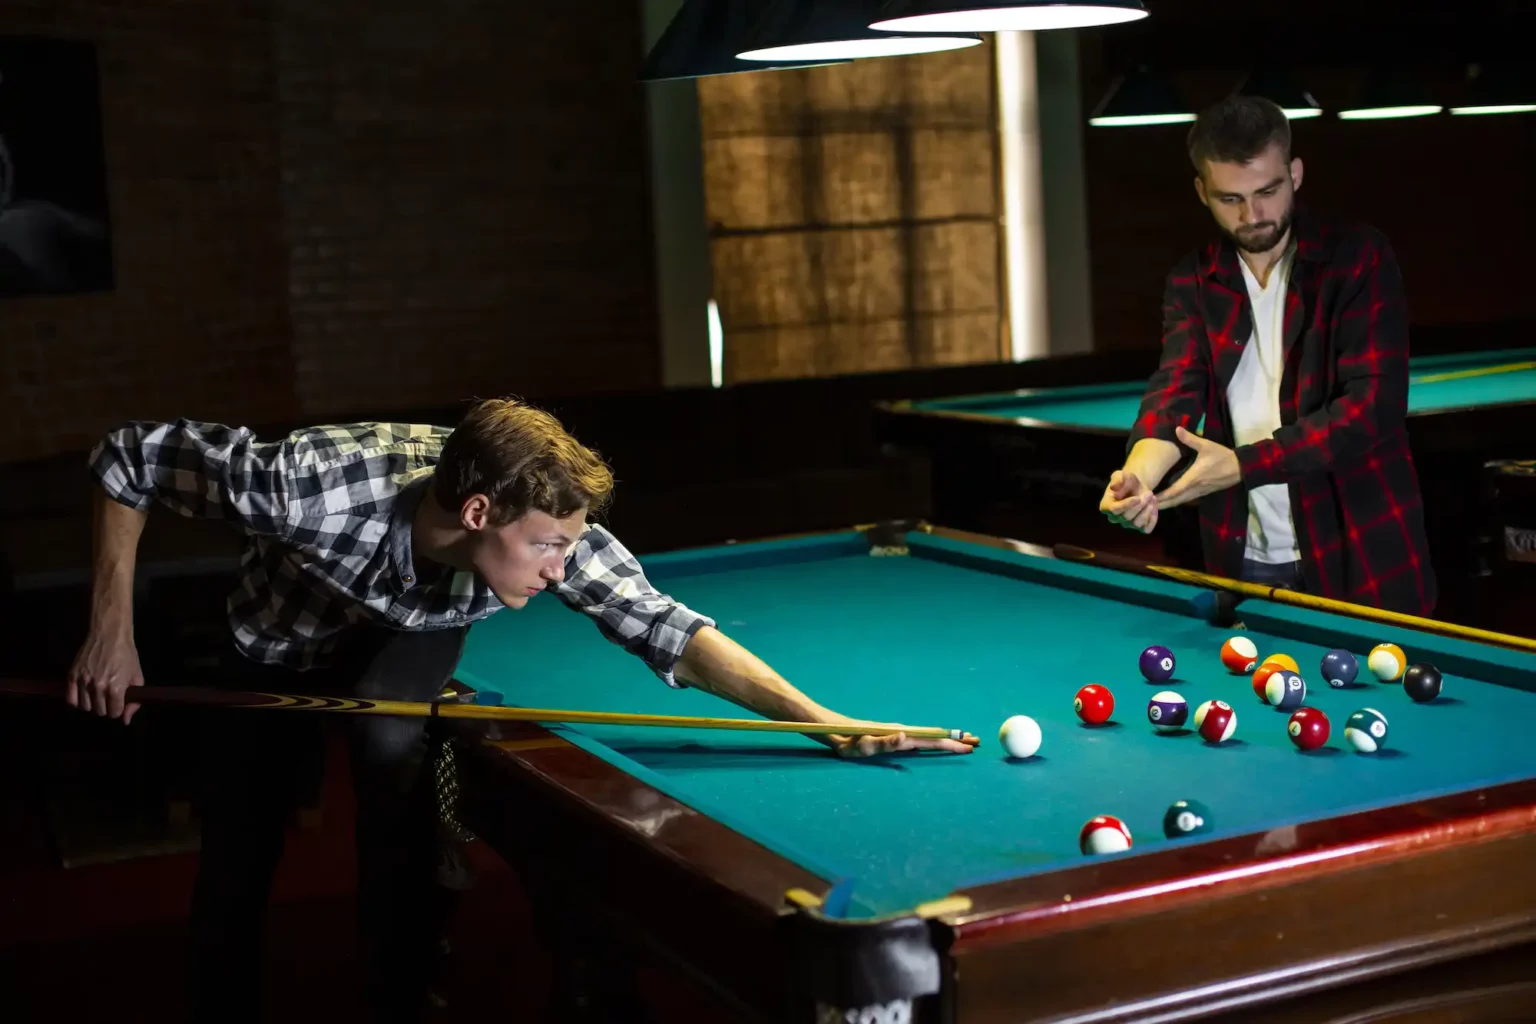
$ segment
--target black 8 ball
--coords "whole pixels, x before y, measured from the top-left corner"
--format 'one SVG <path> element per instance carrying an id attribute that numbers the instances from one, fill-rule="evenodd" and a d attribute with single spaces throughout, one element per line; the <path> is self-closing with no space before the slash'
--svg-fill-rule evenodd
<path id="1" fill-rule="evenodd" d="M 1440 671 L 1431 664 L 1416 664 L 1409 667 L 1404 675 L 1402 685 L 1407 695 L 1416 702 L 1431 702 L 1440 694 L 1442 687 L 1442 677 Z"/>

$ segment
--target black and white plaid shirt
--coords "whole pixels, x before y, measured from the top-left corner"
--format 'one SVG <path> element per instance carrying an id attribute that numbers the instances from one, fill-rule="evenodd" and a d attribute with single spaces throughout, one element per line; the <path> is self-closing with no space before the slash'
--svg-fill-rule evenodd
<path id="1" fill-rule="evenodd" d="M 173 423 L 131 422 L 108 434 L 91 453 L 90 469 L 112 499 L 142 512 L 156 501 L 186 516 L 226 520 L 247 535 L 239 581 L 226 607 L 237 647 L 253 660 L 302 670 L 325 664 L 345 627 L 364 624 L 407 630 L 460 627 L 484 618 L 505 607 L 475 573 L 412 562 L 412 514 L 425 493 L 450 430 L 437 426 L 378 422 L 319 426 L 261 442 L 249 430 L 183 419 Z M 676 688 L 675 665 L 694 632 L 714 622 L 653 589 L 634 556 L 606 529 L 591 523 L 567 554 L 564 581 L 550 589 L 566 605 L 589 616 L 603 636 L 642 659 L 661 679 Z"/>

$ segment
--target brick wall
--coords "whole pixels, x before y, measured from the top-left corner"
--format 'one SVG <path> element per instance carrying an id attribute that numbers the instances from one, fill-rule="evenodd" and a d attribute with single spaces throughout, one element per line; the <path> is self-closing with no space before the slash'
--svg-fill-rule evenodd
<path id="1" fill-rule="evenodd" d="M 107 424 L 129 416 L 171 417 L 182 413 L 248 418 L 290 415 L 294 410 L 284 301 L 286 268 L 277 177 L 278 149 L 271 82 L 270 25 L 251 5 L 26 0 L 0 5 L 0 33 L 95 40 L 117 287 L 107 294 L 14 298 L 0 306 L 0 460 L 36 456 L 83 446 Z"/>
<path id="2" fill-rule="evenodd" d="M 90 39 L 97 44 L 117 284 L 110 293 L 11 300 L 0 313 L 0 462 L 84 448 L 102 429 L 126 417 L 194 417 L 256 423 L 359 414 L 491 393 L 579 393 L 659 382 L 647 197 L 643 94 L 632 78 L 640 56 L 638 4 L 609 0 L 586 21 L 555 5 L 511 5 L 482 0 L 435 3 L 204 3 L 27 0 L 0 5 L 0 34 Z"/>

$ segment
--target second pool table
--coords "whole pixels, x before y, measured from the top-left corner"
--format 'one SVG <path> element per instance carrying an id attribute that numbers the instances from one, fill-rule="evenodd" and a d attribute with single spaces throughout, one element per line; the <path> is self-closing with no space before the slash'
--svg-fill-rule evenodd
<path id="1" fill-rule="evenodd" d="M 1126 440 L 1147 384 L 1144 380 L 882 402 L 876 408 L 876 430 L 884 443 L 924 453 L 933 463 L 929 518 L 947 526 L 1015 536 L 1042 536 L 1099 546 L 1117 543 L 1119 532 L 1097 522 L 1096 507 L 1110 472 L 1123 464 Z M 1481 570 L 1477 538 L 1487 531 L 1477 512 L 1482 495 L 1481 468 L 1488 459 L 1536 457 L 1536 347 L 1417 357 L 1410 362 L 1408 428 L 1426 499 L 1426 515 L 1438 571 L 1449 577 Z M 1187 508 L 1158 529 L 1172 536 L 1167 560 L 1199 566 L 1201 559 L 1192 510 Z"/>
<path id="2" fill-rule="evenodd" d="M 929 527 L 893 525 L 648 557 L 645 569 L 660 588 L 701 611 L 819 701 L 850 715 L 971 730 L 985 741 L 974 753 L 843 760 L 802 735 L 626 727 L 470 723 L 445 719 L 463 823 L 508 859 L 569 932 L 609 935 L 689 972 L 743 1020 L 956 1022 L 1387 1019 L 1403 999 L 1454 1007 L 1460 1021 L 1536 1014 L 1536 871 L 1536 654 L 1250 599 L 1237 605 L 1240 627 L 1211 625 L 1208 590 L 1055 559 L 1027 545 Z M 543 598 L 473 626 L 455 678 L 515 705 L 690 715 L 748 714 L 698 690 L 672 691 L 575 613 Z M 1266 654 L 1292 654 L 1334 730 L 1325 748 L 1302 753 L 1286 735 L 1287 713 L 1267 706 L 1217 659 L 1221 642 L 1238 627 Z M 1363 655 L 1386 639 L 1445 672 L 1444 695 L 1425 705 L 1370 677 L 1336 690 L 1317 679 L 1321 654 L 1335 646 Z M 1193 732 L 1157 733 L 1144 715 L 1149 696 L 1162 689 L 1231 703 L 1240 719 L 1234 739 L 1212 745 Z M 1096 814 L 1118 815 L 1135 838 L 1128 853 L 1086 857 L 1078 848 L 1079 827 Z M 1010 760 L 996 743 L 998 724 L 1014 713 L 1036 717 L 1045 739 L 1035 758 Z M 1377 707 L 1391 724 L 1384 751 L 1358 755 L 1342 741 L 1348 714 Z M 1160 829 L 1166 807 L 1188 797 L 1208 805 L 1215 821 L 1210 834 L 1169 840 Z M 1117 703 L 1111 723 L 1088 727 L 1073 714 L 1073 694 L 1090 681 L 1110 687 Z M 1142 679 L 1137 656 L 1149 643 L 1167 644 L 1179 658 L 1173 682 Z"/>

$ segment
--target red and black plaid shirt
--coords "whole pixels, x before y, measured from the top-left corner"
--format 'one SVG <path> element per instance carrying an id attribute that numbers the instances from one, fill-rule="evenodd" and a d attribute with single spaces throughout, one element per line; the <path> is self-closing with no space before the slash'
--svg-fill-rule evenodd
<path id="1" fill-rule="evenodd" d="M 1249 487 L 1286 483 L 1307 590 L 1322 596 L 1423 616 L 1432 612 L 1438 594 L 1424 528 L 1420 488 L 1406 433 L 1409 342 L 1403 282 L 1388 240 L 1371 227 L 1328 221 L 1298 205 L 1293 225 L 1296 248 L 1285 304 L 1283 376 L 1280 388 L 1281 426 L 1270 439 L 1235 448 L 1241 467 L 1241 483 L 1200 500 L 1201 535 L 1208 571 L 1239 579 L 1247 540 Z M 1234 440 L 1226 391 L 1253 332 L 1250 305 L 1235 246 L 1225 239 L 1189 254 L 1168 276 L 1164 301 L 1164 337 L 1160 366 L 1149 382 L 1129 443 L 1151 436 L 1174 442 L 1176 425 L 1193 431 L 1204 416 L 1204 437 L 1231 447 Z"/>

